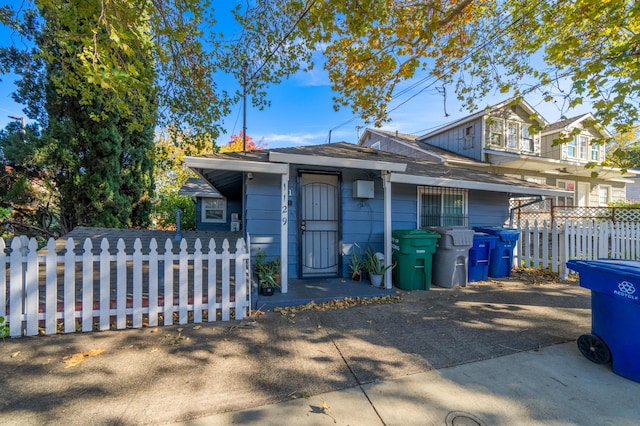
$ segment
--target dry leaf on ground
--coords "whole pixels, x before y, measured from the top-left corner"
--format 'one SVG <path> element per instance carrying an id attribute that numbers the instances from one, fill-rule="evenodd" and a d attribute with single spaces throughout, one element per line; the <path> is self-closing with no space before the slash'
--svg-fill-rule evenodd
<path id="1" fill-rule="evenodd" d="M 88 357 L 97 356 L 105 352 L 105 349 L 95 349 L 86 352 L 74 354 L 73 355 L 64 357 L 63 360 L 66 364 L 65 368 L 68 368 L 76 366 L 84 361 L 85 358 Z"/>

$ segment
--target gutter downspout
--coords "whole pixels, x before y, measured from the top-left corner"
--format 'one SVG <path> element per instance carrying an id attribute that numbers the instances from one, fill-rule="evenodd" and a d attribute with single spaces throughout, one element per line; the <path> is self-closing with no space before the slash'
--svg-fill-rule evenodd
<path id="1" fill-rule="evenodd" d="M 514 215 L 516 210 L 519 210 L 525 207 L 539 203 L 544 201 L 545 197 L 541 195 L 538 195 L 535 200 L 528 202 L 517 207 L 510 209 L 510 216 L 509 227 L 513 229 Z"/>

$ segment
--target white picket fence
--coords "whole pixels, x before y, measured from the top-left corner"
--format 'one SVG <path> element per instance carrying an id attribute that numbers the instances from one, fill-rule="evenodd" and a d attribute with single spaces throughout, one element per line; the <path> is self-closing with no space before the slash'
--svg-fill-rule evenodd
<path id="1" fill-rule="evenodd" d="M 56 253 L 56 243 L 52 238 L 48 241 L 46 254 L 38 255 L 36 239 L 17 237 L 12 240 L 8 255 L 4 240 L 0 238 L 0 264 L 5 265 L 5 273 L 0 275 L 0 313 L 8 322 L 11 337 L 99 330 L 150 327 L 173 324 L 175 314 L 179 324 L 202 323 L 204 313 L 208 322 L 216 321 L 219 313 L 221 320 L 242 319 L 248 315 L 251 302 L 249 271 L 249 240 L 237 239 L 235 252 L 230 252 L 228 239 L 224 239 L 221 252 L 216 252 L 216 242 L 212 238 L 205 253 L 199 238 L 191 248 L 185 239 L 181 240 L 178 251 L 174 253 L 174 243 L 169 238 L 164 245 L 164 251 L 159 251 L 157 241 L 152 238 L 143 255 L 141 239 L 135 239 L 132 254 L 127 254 L 125 243 L 119 238 L 115 254 L 109 253 L 109 243 L 106 238 L 101 241 L 100 249 L 95 251 L 91 239 L 85 239 L 80 256 L 74 252 L 75 242 L 70 238 L 66 242 L 64 255 Z"/>
<path id="2" fill-rule="evenodd" d="M 523 266 L 546 269 L 559 273 L 561 278 L 567 278 L 571 271 L 566 268 L 566 262 L 571 259 L 590 260 L 605 258 L 632 260 L 640 260 L 640 224 L 636 222 L 620 222 L 589 220 L 585 221 L 568 221 L 559 226 L 555 221 L 548 223 L 548 221 L 519 224 L 520 238 L 514 254 L 514 266 Z"/>

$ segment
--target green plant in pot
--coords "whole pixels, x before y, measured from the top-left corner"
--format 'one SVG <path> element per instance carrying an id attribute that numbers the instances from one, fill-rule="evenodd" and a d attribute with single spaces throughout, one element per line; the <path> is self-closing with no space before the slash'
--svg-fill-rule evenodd
<path id="1" fill-rule="evenodd" d="M 354 281 L 360 281 L 362 274 L 366 269 L 365 260 L 360 254 L 357 244 L 354 244 L 351 251 L 351 256 L 350 261 L 348 265 L 351 276 Z"/>
<path id="2" fill-rule="evenodd" d="M 278 257 L 270 261 L 266 261 L 266 253 L 259 248 L 254 260 L 254 269 L 258 279 L 260 293 L 268 296 L 273 295 L 275 288 L 280 287 L 280 258 Z"/>
<path id="3" fill-rule="evenodd" d="M 370 249 L 367 252 L 365 263 L 367 271 L 368 271 L 370 280 L 372 285 L 378 287 L 382 287 L 382 282 L 383 276 L 387 270 L 391 269 L 395 266 L 394 264 L 385 266 L 384 263 L 384 259 L 382 255 Z"/>

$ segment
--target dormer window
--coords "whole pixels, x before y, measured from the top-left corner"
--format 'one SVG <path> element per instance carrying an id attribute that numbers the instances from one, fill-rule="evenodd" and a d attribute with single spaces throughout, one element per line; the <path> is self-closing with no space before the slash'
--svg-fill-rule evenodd
<path id="1" fill-rule="evenodd" d="M 503 146 L 504 130 L 504 121 L 501 119 L 492 117 L 487 119 L 489 130 L 489 144 L 496 146 Z"/>
<path id="2" fill-rule="evenodd" d="M 601 161 L 600 158 L 600 145 L 596 143 L 592 143 L 590 152 L 591 152 L 590 160 L 593 161 Z"/>
<path id="3" fill-rule="evenodd" d="M 529 132 L 530 126 L 524 123 L 521 128 L 522 148 L 523 151 L 531 152 L 535 152 L 535 146 L 534 135 Z"/>
<path id="4" fill-rule="evenodd" d="M 510 120 L 507 124 L 507 148 L 517 149 L 518 147 L 519 124 L 519 123 Z"/>

